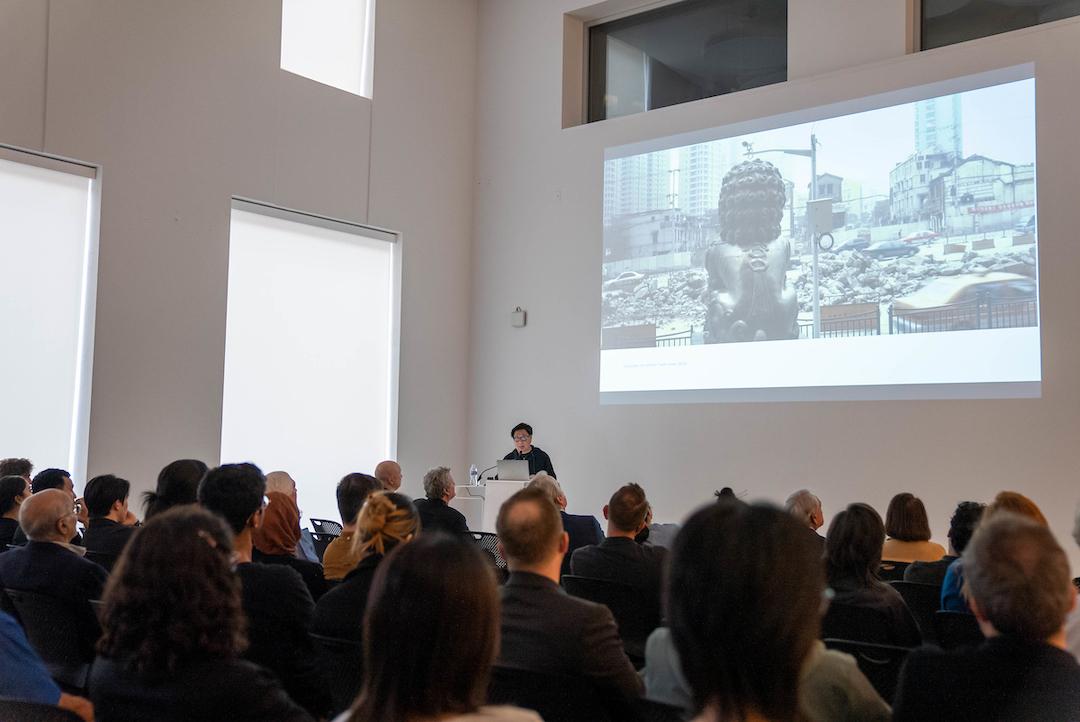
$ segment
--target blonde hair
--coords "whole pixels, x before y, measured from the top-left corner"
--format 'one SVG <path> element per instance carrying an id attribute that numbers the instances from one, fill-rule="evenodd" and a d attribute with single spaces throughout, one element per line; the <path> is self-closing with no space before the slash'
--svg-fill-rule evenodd
<path id="1" fill-rule="evenodd" d="M 418 533 L 420 529 L 419 515 L 408 497 L 393 492 L 379 491 L 370 495 L 362 506 L 357 518 L 357 529 L 353 541 L 353 552 L 361 558 L 374 554 L 385 555 L 399 543 L 407 541 Z"/>

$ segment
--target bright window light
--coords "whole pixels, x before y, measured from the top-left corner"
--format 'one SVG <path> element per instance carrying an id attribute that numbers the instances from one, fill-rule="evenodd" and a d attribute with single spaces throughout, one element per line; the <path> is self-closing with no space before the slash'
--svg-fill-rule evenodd
<path id="1" fill-rule="evenodd" d="M 253 461 L 265 471 L 282 470 L 290 472 L 299 485 L 299 503 L 305 517 L 337 519 L 335 488 L 342 475 L 356 471 L 370 473 L 379 461 L 394 457 L 396 440 L 398 266 L 395 236 L 334 222 L 327 227 L 281 217 L 245 209 L 250 205 L 236 200 L 231 219 L 221 450 L 222 462 Z"/>
<path id="2" fill-rule="evenodd" d="M 367 98 L 372 98 L 374 40 L 375 0 L 282 0 L 282 26 L 280 63 L 282 69 Z"/>

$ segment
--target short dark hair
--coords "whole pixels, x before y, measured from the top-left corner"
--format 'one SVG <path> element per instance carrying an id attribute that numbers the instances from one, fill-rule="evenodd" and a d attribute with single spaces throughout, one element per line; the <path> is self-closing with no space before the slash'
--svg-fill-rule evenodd
<path id="1" fill-rule="evenodd" d="M 864 503 L 853 503 L 834 516 L 826 535 L 825 554 L 827 578 L 830 585 L 842 580 L 854 580 L 865 586 L 872 586 L 877 579 L 885 536 L 885 529 L 880 516 L 876 510 Z"/>
<path id="2" fill-rule="evenodd" d="M 474 544 L 443 534 L 428 534 L 395 548 L 379 565 L 373 581 L 364 618 L 364 657 L 362 689 L 347 719 L 354 721 L 404 722 L 473 712 L 485 701 L 491 665 L 499 647 L 500 603 L 492 568 Z"/>
<path id="3" fill-rule="evenodd" d="M 819 556 L 803 525 L 786 512 L 770 505 L 725 500 L 701 508 L 690 517 L 675 539 L 667 588 L 667 610 L 672 636 L 698 712 L 714 704 L 719 719 L 744 719 L 751 709 L 772 720 L 797 719 L 799 677 L 805 661 L 819 633 L 823 580 Z"/>
<path id="4" fill-rule="evenodd" d="M 27 483 L 25 477 L 18 475 L 8 475 L 0 478 L 0 515 L 6 514 L 16 507 L 15 500 L 25 492 Z"/>
<path id="5" fill-rule="evenodd" d="M 527 487 L 514 494 L 501 505 L 496 522 L 496 531 L 506 556 L 512 563 L 533 564 L 544 561 L 557 545 L 559 537 L 564 531 L 559 510 L 542 488 Z M 530 514 L 515 513 L 516 507 L 530 504 L 536 511 Z"/>
<path id="6" fill-rule="evenodd" d="M 252 463 L 224 464 L 208 471 L 200 483 L 198 490 L 198 499 L 202 506 L 224 518 L 234 533 L 238 534 L 242 532 L 249 518 L 261 508 L 266 487 L 266 478 L 258 467 Z"/>
<path id="7" fill-rule="evenodd" d="M 90 518 L 99 518 L 107 516 L 113 504 L 118 501 L 122 502 L 128 498 L 130 491 L 130 482 L 111 474 L 96 476 L 86 483 L 84 490 L 84 498 Z"/>
<path id="8" fill-rule="evenodd" d="M 927 541 L 932 537 L 927 514 L 924 503 L 917 497 L 910 493 L 904 492 L 894 496 L 888 506 L 884 524 L 887 535 L 893 539 L 912 542 Z"/>
<path id="9" fill-rule="evenodd" d="M 33 469 L 33 464 L 29 459 L 23 458 L 5 458 L 0 461 L 0 477 L 13 475 L 16 476 L 23 476 L 29 478 Z"/>
<path id="10" fill-rule="evenodd" d="M 362 473 L 350 473 L 342 478 L 337 485 L 336 492 L 337 505 L 341 519 L 344 524 L 350 524 L 355 522 L 361 508 L 368 497 L 373 493 L 383 488 L 381 482 L 373 476 Z"/>
<path id="11" fill-rule="evenodd" d="M 171 462 L 158 473 L 156 490 L 143 493 L 145 516 L 146 520 L 176 505 L 196 503 L 198 485 L 209 468 L 204 462 L 194 459 L 182 459 Z"/>
<path id="12" fill-rule="evenodd" d="M 531 437 L 533 434 L 533 428 L 528 424 L 522 421 L 512 428 L 511 433 L 512 439 L 516 433 L 523 430 Z"/>
<path id="13" fill-rule="evenodd" d="M 969 542 L 974 532 L 977 527 L 985 509 L 985 504 L 973 501 L 962 501 L 957 506 L 951 518 L 948 538 L 953 548 L 957 554 L 962 554 Z"/>
<path id="14" fill-rule="evenodd" d="M 57 468 L 49 468 L 41 471 L 33 477 L 32 484 L 32 491 L 35 493 L 47 489 L 62 489 L 64 485 L 64 478 L 70 479 L 71 475 L 68 471 Z"/>
<path id="15" fill-rule="evenodd" d="M 610 498 L 608 506 L 608 518 L 616 529 L 626 532 L 636 532 L 647 517 L 649 510 L 649 505 L 643 488 L 635 483 L 630 483 L 619 488 Z"/>

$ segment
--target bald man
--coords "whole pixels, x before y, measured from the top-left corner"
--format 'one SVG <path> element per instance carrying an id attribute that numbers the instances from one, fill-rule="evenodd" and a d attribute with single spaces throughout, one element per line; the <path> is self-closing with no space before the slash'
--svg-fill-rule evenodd
<path id="1" fill-rule="evenodd" d="M 75 614 L 86 661 L 94 657 L 94 645 L 100 633 L 98 621 L 88 601 L 101 598 L 107 574 L 102 567 L 83 558 L 84 549 L 68 543 L 75 530 L 76 515 L 71 494 L 59 489 L 46 489 L 30 496 L 21 506 L 19 521 L 29 540 L 26 545 L 0 554 L 0 587 L 22 590 L 52 597 L 68 605 Z"/>
<path id="2" fill-rule="evenodd" d="M 397 492 L 401 485 L 402 479 L 402 471 L 400 465 L 396 462 L 392 460 L 386 460 L 379 463 L 374 470 L 374 477 L 381 482 L 385 490 L 393 492 Z"/>

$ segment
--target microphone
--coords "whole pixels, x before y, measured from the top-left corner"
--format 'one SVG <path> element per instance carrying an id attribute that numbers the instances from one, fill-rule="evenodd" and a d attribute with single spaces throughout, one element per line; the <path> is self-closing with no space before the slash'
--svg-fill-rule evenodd
<path id="1" fill-rule="evenodd" d="M 482 480 L 485 473 L 497 467 L 497 463 L 487 468 L 480 472 L 478 476 L 478 480 Z"/>

